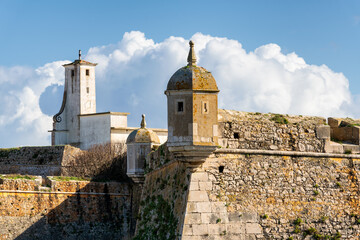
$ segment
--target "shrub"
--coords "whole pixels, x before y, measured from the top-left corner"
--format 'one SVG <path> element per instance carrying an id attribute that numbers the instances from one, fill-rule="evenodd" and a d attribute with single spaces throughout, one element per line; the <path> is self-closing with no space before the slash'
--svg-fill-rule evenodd
<path id="1" fill-rule="evenodd" d="M 298 218 L 294 221 L 295 226 L 296 225 L 299 225 L 303 222 L 302 219 Z"/>
<path id="2" fill-rule="evenodd" d="M 280 124 L 288 124 L 288 120 L 282 115 L 280 114 L 276 114 L 270 119 L 273 121 Z"/>
<path id="3" fill-rule="evenodd" d="M 97 145 L 93 146 L 88 151 L 84 151 L 66 164 L 67 170 L 65 175 L 78 177 L 86 179 L 90 178 L 95 181 L 122 180 L 127 180 L 126 171 L 126 157 L 125 144 L 109 144 Z"/>

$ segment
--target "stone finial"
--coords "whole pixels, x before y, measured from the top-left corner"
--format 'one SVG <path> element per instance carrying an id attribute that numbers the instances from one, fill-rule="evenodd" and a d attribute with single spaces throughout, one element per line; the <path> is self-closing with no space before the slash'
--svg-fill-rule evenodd
<path id="1" fill-rule="evenodd" d="M 79 50 L 79 60 L 81 60 L 81 50 Z"/>
<path id="2" fill-rule="evenodd" d="M 145 114 L 142 114 L 141 128 L 146 128 Z"/>
<path id="3" fill-rule="evenodd" d="M 194 45 L 193 41 L 190 40 L 189 44 L 190 46 L 190 48 L 187 60 L 188 62 L 188 66 L 196 65 L 196 57 L 194 49 Z"/>

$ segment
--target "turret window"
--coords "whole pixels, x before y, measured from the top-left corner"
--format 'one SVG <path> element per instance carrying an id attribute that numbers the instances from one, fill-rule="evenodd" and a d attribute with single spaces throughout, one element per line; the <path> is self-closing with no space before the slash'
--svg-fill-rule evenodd
<path id="1" fill-rule="evenodd" d="M 87 87 L 86 90 L 87 94 L 89 94 L 89 87 Z"/>
<path id="2" fill-rule="evenodd" d="M 184 109 L 183 102 L 178 102 L 177 111 L 179 112 L 183 112 Z"/>
<path id="3" fill-rule="evenodd" d="M 181 100 L 176 100 L 176 105 L 175 103 L 176 110 L 175 108 L 176 113 L 181 114 L 185 112 L 185 102 L 182 98 Z"/>
<path id="4" fill-rule="evenodd" d="M 207 101 L 203 101 L 202 104 L 202 113 L 204 114 L 208 114 L 209 112 L 209 102 Z"/>
<path id="5" fill-rule="evenodd" d="M 89 69 L 86 69 L 86 76 L 89 76 Z"/>
<path id="6" fill-rule="evenodd" d="M 72 77 L 76 74 L 74 74 L 74 70 L 71 70 L 71 75 Z"/>

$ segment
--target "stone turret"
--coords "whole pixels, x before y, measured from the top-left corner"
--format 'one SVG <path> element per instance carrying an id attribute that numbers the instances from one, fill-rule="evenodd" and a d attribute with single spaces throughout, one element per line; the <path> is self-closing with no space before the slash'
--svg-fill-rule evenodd
<path id="1" fill-rule="evenodd" d="M 188 57 L 188 64 L 175 72 L 169 81 L 165 92 L 168 100 L 168 146 L 213 146 L 217 145 L 218 139 L 218 108 L 217 97 L 219 90 L 215 80 L 211 73 L 204 68 L 196 65 L 196 58 L 194 48 L 194 43 L 190 40 L 190 49 Z"/>
<path id="2" fill-rule="evenodd" d="M 146 127 L 145 115 L 143 113 L 141 124 L 141 128 L 138 129 L 131 132 L 126 141 L 127 147 L 127 175 L 136 183 L 144 181 L 144 173 L 146 160 L 146 156 L 150 153 L 154 145 L 160 145 L 160 140 L 156 133 Z"/>

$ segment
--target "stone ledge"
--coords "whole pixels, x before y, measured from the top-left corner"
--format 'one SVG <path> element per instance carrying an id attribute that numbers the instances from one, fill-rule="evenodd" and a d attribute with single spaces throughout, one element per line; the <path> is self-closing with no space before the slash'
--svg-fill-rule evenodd
<path id="1" fill-rule="evenodd" d="M 319 157 L 324 158 L 328 157 L 339 158 L 353 158 L 360 159 L 360 154 L 347 154 L 325 153 L 309 152 L 287 151 L 279 151 L 267 150 L 245 149 L 217 149 L 213 152 L 215 153 L 234 154 L 244 154 L 265 155 L 272 155 L 287 156 L 308 157 Z"/>
<path id="2" fill-rule="evenodd" d="M 27 191 L 9 190 L 0 190 L 0 194 L 3 193 L 19 193 L 36 194 L 58 194 L 75 195 L 102 195 L 119 196 L 130 196 L 130 194 L 126 194 L 110 193 L 103 193 L 85 192 L 62 192 L 38 191 Z"/>

